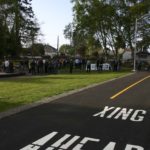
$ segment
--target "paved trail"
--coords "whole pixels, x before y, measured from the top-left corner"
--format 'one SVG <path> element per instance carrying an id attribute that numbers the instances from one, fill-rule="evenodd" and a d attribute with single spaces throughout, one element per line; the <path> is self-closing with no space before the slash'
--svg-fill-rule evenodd
<path id="1" fill-rule="evenodd" d="M 141 72 L 97 86 L 78 93 L 61 98 L 57 100 L 22 112 L 2 119 L 0 121 L 0 150 L 150 150 L 150 74 L 146 72 Z"/>

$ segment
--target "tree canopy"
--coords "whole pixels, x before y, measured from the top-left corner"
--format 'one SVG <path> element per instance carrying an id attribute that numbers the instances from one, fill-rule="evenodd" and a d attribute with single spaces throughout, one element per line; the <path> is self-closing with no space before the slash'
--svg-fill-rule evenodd
<path id="1" fill-rule="evenodd" d="M 118 48 L 129 48 L 133 51 L 134 50 L 135 36 L 135 24 L 137 19 L 146 14 L 150 12 L 150 0 L 72 0 L 74 16 L 74 19 L 71 26 L 66 26 L 64 33 L 66 36 L 66 38 L 72 38 L 74 46 L 78 47 L 80 45 L 85 45 L 93 50 L 94 48 L 99 47 L 103 49 L 105 55 L 109 50 L 113 51 L 116 58 L 118 57 Z M 149 17 L 143 18 L 138 21 L 138 31 L 137 36 L 139 36 L 140 40 L 137 45 L 140 50 L 140 45 L 144 45 L 147 48 L 150 43 L 150 29 L 149 31 L 150 23 Z"/>
<path id="2" fill-rule="evenodd" d="M 8 55 L 15 56 L 19 55 L 21 52 L 22 47 L 32 42 L 35 38 L 40 28 L 35 20 L 34 14 L 31 4 L 32 0 L 0 0 L 0 56 Z"/>

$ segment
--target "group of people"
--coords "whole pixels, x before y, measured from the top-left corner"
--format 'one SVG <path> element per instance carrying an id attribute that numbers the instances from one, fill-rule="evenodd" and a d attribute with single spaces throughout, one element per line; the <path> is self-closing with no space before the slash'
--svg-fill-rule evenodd
<path id="1" fill-rule="evenodd" d="M 87 72 L 91 72 L 91 64 L 93 61 L 94 60 L 79 58 L 54 58 L 50 59 L 44 58 L 35 58 L 31 59 L 24 59 L 18 60 L 18 61 L 13 63 L 13 61 L 8 59 L 5 59 L 2 64 L 2 70 L 7 73 L 18 72 L 35 75 L 38 74 L 57 73 L 58 73 L 58 71 L 64 68 L 68 68 L 70 73 L 74 73 L 72 72 L 76 69 L 82 70 L 86 70 Z M 97 69 L 95 70 L 100 71 L 104 70 L 103 69 L 103 63 L 105 62 L 103 58 L 98 58 L 95 62 Z M 113 71 L 117 71 L 119 69 L 119 65 L 118 61 L 114 61 L 113 64 Z"/>
<path id="2" fill-rule="evenodd" d="M 49 61 L 48 59 L 27 59 L 23 60 L 13 61 L 9 59 L 5 59 L 2 63 L 1 68 L 2 71 L 7 73 L 20 72 L 28 74 L 28 73 L 31 74 L 41 74 L 53 72 L 53 73 L 56 72 L 56 67 L 57 69 L 58 64 L 57 60 L 53 60 Z"/>
<path id="3" fill-rule="evenodd" d="M 16 72 L 20 72 L 28 74 L 36 75 L 37 74 L 57 73 L 58 73 L 59 70 L 67 67 L 72 66 L 72 71 L 74 67 L 75 68 L 79 68 L 82 69 L 84 61 L 81 61 L 81 59 L 76 59 L 71 61 L 71 59 L 67 58 L 54 58 L 50 59 L 44 58 L 35 58 L 31 59 L 24 59 L 16 60 L 14 61 L 10 59 L 6 59 L 2 62 L 1 66 L 1 70 L 2 72 L 11 73 Z M 72 72 L 71 70 L 70 72 Z"/>
<path id="4" fill-rule="evenodd" d="M 59 59 L 50 59 L 41 58 L 37 59 L 25 60 L 20 61 L 20 67 L 22 72 L 25 72 L 33 75 L 40 74 L 54 73 L 58 73 L 58 71 L 64 64 L 65 66 L 65 62 Z"/>
<path id="5" fill-rule="evenodd" d="M 86 60 L 81 58 L 73 58 L 75 59 L 71 58 L 70 58 L 68 62 L 68 63 L 70 67 L 70 73 L 74 72 L 73 71 L 73 69 L 75 69 L 84 70 L 86 65 Z"/>

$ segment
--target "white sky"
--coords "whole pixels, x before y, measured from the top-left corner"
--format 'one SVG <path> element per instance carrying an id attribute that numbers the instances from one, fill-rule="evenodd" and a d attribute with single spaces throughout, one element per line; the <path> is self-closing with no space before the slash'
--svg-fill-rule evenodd
<path id="1" fill-rule="evenodd" d="M 71 0 L 33 0 L 32 4 L 33 10 L 35 14 L 36 18 L 37 18 L 41 28 L 41 31 L 44 35 L 42 39 L 42 42 L 49 44 L 54 47 L 57 48 L 57 39 L 59 35 L 59 46 L 61 46 L 63 44 L 68 44 L 69 42 L 69 40 L 67 40 L 64 38 L 63 31 L 66 25 L 67 25 L 72 22 L 73 17 L 72 16 L 72 5 L 70 1 Z"/>

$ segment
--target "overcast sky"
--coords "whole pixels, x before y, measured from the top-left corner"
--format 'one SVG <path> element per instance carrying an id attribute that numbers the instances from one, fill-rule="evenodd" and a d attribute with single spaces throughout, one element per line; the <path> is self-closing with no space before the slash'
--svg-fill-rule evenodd
<path id="1" fill-rule="evenodd" d="M 72 5 L 70 1 L 71 0 L 33 0 L 32 4 L 33 10 L 39 23 L 40 23 L 41 30 L 44 35 L 42 39 L 42 42 L 47 43 L 56 48 L 57 48 L 57 38 L 59 35 L 59 46 L 63 45 L 61 44 L 66 44 L 70 42 L 64 38 L 63 31 L 66 25 L 72 22 L 73 17 L 72 16 Z"/>

